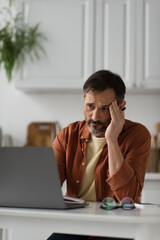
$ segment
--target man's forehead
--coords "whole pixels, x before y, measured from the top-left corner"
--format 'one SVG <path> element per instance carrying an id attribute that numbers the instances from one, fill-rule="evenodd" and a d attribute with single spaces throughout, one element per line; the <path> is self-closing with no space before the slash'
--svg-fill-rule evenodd
<path id="1" fill-rule="evenodd" d="M 115 93 L 113 89 L 109 89 L 105 90 L 101 92 L 96 91 L 92 92 L 91 91 L 85 94 L 85 102 L 94 103 L 98 103 L 102 105 L 107 105 L 111 103 L 112 101 L 116 99 L 116 97 Z"/>

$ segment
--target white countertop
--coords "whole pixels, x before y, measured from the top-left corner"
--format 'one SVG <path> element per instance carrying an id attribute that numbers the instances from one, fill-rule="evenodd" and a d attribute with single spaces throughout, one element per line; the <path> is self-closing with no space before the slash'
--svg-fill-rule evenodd
<path id="1" fill-rule="evenodd" d="M 145 178 L 145 180 L 160 180 L 160 173 L 146 173 Z"/>
<path id="2" fill-rule="evenodd" d="M 0 229 L 11 229 L 12 233 L 19 229 L 24 232 L 29 231 L 34 231 L 35 234 L 42 229 L 50 234 L 54 232 L 74 234 L 101 236 L 113 237 L 130 238 L 137 240 L 160 240 L 160 207 L 146 208 L 142 209 L 136 208 L 132 210 L 124 210 L 120 208 L 119 209 L 111 210 L 107 211 L 100 208 L 100 203 L 90 203 L 87 207 L 79 209 L 66 210 L 24 209 L 0 208 Z M 7 240 L 10 238 L 6 238 Z"/>
<path id="3" fill-rule="evenodd" d="M 79 220 L 95 222 L 119 222 L 119 220 L 122 222 L 127 223 L 131 222 L 132 223 L 145 223 L 143 222 L 150 223 L 160 223 L 160 207 L 150 206 L 142 208 L 144 209 L 139 208 L 139 207 L 132 210 L 124 210 L 120 208 L 119 209 L 111 210 L 104 210 L 100 208 L 101 203 L 99 202 L 89 202 L 89 205 L 83 208 L 64 210 L 35 209 L 11 208 L 0 207 L 0 217 L 13 217 L 18 220 L 19 219 L 23 217 L 27 219 L 28 218 L 33 219 L 31 220 L 37 219 L 35 220 L 42 218 L 43 220 L 46 219 L 50 220 L 57 219 L 55 220 L 61 219 L 66 220 L 64 221 L 71 220 L 77 221 Z M 1 220 L 0 218 L 0 222 L 1 224 Z M 8 222 L 7 225 L 9 225 Z"/>

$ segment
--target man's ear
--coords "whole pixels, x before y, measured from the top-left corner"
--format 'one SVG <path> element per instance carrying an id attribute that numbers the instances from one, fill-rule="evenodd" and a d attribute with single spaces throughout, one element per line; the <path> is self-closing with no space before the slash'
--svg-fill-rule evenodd
<path id="1" fill-rule="evenodd" d="M 122 102 L 119 106 L 120 111 L 121 110 L 125 107 L 126 103 L 125 99 L 123 102 L 122 100 Z"/>

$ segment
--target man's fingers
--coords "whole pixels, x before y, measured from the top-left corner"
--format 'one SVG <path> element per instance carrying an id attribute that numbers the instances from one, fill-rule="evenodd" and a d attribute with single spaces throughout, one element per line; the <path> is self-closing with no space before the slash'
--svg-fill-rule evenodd
<path id="1" fill-rule="evenodd" d="M 113 119 L 118 119 L 116 120 L 124 118 L 124 112 L 120 110 L 118 104 L 117 106 L 117 102 L 115 99 L 115 102 L 114 100 L 110 106 L 110 111 L 112 120 Z"/>

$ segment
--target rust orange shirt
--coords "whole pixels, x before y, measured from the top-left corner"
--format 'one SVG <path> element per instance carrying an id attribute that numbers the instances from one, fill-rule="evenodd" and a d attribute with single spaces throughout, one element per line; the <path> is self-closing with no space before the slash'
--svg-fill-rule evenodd
<path id="1" fill-rule="evenodd" d="M 104 197 L 111 197 L 118 201 L 125 197 L 130 197 L 139 204 L 141 192 L 144 184 L 144 179 L 148 164 L 149 161 L 151 137 L 149 132 L 146 127 L 141 124 L 127 120 L 125 120 L 125 123 L 121 133 L 118 139 L 121 151 L 124 157 L 124 161 L 120 168 L 110 177 L 108 169 L 108 151 L 107 144 L 104 146 L 98 161 L 95 172 L 95 184 L 97 201 L 101 201 Z M 84 174 L 86 161 L 85 154 L 86 147 L 90 137 L 90 134 L 87 125 L 85 121 L 79 121 L 70 124 L 59 132 L 53 143 L 53 148 L 55 153 L 60 176 L 61 184 L 67 179 L 67 195 L 74 197 L 78 196 L 80 186 L 83 174 Z"/>

